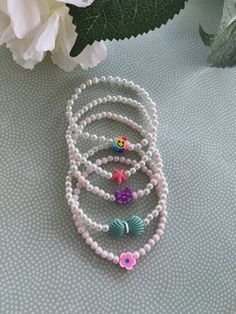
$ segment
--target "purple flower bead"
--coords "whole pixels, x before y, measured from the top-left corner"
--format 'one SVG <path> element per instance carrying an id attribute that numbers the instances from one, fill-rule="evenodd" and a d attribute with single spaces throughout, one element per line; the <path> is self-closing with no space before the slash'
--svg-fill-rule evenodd
<path id="1" fill-rule="evenodd" d="M 121 189 L 117 188 L 114 190 L 114 194 L 116 202 L 120 204 L 125 204 L 131 202 L 133 200 L 132 191 L 129 187 L 127 187 L 123 190 L 119 190 Z"/>

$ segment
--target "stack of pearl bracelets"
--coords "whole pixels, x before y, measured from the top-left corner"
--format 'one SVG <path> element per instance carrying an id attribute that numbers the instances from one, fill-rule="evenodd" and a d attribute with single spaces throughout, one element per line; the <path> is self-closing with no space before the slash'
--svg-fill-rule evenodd
<path id="1" fill-rule="evenodd" d="M 103 76 L 99 78 L 94 78 L 80 85 L 67 103 L 67 109 L 66 114 L 68 118 L 69 124 L 66 134 L 70 165 L 66 181 L 66 197 L 70 206 L 77 229 L 88 246 L 102 258 L 112 262 L 128 270 L 132 270 L 138 258 L 145 255 L 159 240 L 165 227 L 167 213 L 166 208 L 166 202 L 168 191 L 168 187 L 162 170 L 163 166 L 160 154 L 157 148 L 157 131 L 158 123 L 157 118 L 156 105 L 144 89 L 130 81 L 124 79 Z M 81 208 L 79 203 L 82 188 L 106 200 L 113 201 L 120 205 L 127 204 L 142 197 L 149 195 L 151 190 L 156 190 L 157 204 L 143 219 L 136 214 L 130 215 L 128 219 L 114 218 L 111 224 L 104 224 L 98 223 L 89 217 L 87 211 Z M 158 219 L 157 227 L 154 234 L 143 247 L 133 252 L 126 251 L 117 255 L 102 248 L 89 234 L 89 229 L 99 232 L 104 232 L 114 239 L 123 237 L 129 234 L 136 236 L 142 235 L 149 224 Z M 92 101 L 73 114 L 73 107 L 83 90 L 100 83 L 109 84 L 134 91 L 144 101 L 145 105 L 131 98 L 127 98 L 120 95 L 113 96 L 109 95 Z M 126 125 L 139 133 L 143 138 L 140 143 L 130 143 L 124 135 L 118 135 L 114 138 L 107 138 L 103 135 L 91 134 L 86 131 L 86 126 L 102 119 L 111 119 Z M 116 182 L 120 185 L 139 170 L 147 175 L 149 182 L 143 190 L 134 191 L 127 185 L 123 190 L 116 186 L 113 195 L 96 186 L 92 185 L 88 179 L 91 174 L 101 175 L 104 179 Z M 144 127 L 129 118 L 115 113 L 102 111 L 83 118 L 85 114 L 95 107 L 108 103 L 113 103 L 132 106 L 140 111 L 146 124 Z M 93 163 L 89 159 L 99 151 L 108 149 L 113 148 L 114 156 L 110 155 L 97 160 Z M 98 144 L 86 152 L 82 152 L 78 147 L 81 138 Z M 102 166 L 109 163 L 122 164 L 131 167 L 127 170 L 115 167 L 112 172 L 104 170 Z M 132 160 L 126 157 L 131 150 L 140 156 L 140 161 Z M 72 183 L 72 178 L 76 183 L 74 187 Z M 87 170 L 81 170 L 82 165 Z"/>

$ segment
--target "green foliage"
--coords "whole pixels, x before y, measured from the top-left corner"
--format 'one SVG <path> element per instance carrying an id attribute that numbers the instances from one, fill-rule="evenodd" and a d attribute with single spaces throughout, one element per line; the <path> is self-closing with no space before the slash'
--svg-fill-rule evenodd
<path id="1" fill-rule="evenodd" d="M 236 64 L 236 0 L 225 0 L 222 19 L 219 28 L 218 34 L 214 35 L 206 33 L 201 27 L 201 25 L 199 29 L 200 35 L 204 44 L 210 47 L 210 52 L 208 58 L 209 63 L 217 67 L 221 67 L 232 66 Z"/>
<path id="2" fill-rule="evenodd" d="M 88 44 L 91 45 L 94 41 L 109 40 L 116 39 L 116 40 L 128 38 L 142 34 L 166 24 L 168 20 L 173 18 L 184 6 L 186 0 L 95 0 L 93 4 L 85 8 L 81 8 L 68 4 L 70 14 L 73 18 L 73 22 L 76 26 L 76 31 L 78 35 L 70 54 L 73 57 L 78 55 Z"/>

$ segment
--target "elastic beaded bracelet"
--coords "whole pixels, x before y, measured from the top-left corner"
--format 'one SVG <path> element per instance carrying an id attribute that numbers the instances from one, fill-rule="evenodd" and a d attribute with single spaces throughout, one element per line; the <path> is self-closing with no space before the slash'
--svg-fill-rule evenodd
<path id="1" fill-rule="evenodd" d="M 67 182 L 66 187 L 66 194 L 69 204 L 74 211 L 79 215 L 86 225 L 93 229 L 100 231 L 108 232 L 110 228 L 108 225 L 103 225 L 99 224 L 87 216 L 79 206 L 79 196 L 84 183 L 79 182 L 74 190 L 74 194 L 73 195 L 72 182 L 71 184 L 73 174 L 69 171 L 66 181 Z M 158 203 L 155 208 L 152 212 L 147 214 L 144 220 L 139 217 L 143 222 L 143 225 L 146 226 L 153 220 L 153 218 L 158 216 L 159 211 L 166 207 L 166 200 L 168 192 L 168 188 L 164 175 L 162 178 L 158 175 L 153 174 L 152 170 L 149 170 L 145 165 L 142 170 L 150 179 L 151 182 L 155 183 L 156 188 L 156 192 L 159 194 L 158 197 L 159 198 Z M 94 194 L 98 194 L 101 190 L 96 186 L 91 190 Z M 122 224 L 120 229 L 118 225 L 117 229 L 124 230 L 123 225 Z M 87 177 L 89 173 L 84 173 L 84 176 Z M 137 197 L 140 196 L 138 191 L 137 193 Z M 120 233 L 120 236 L 125 234 Z M 111 158 L 109 162 L 112 162 Z"/>
<path id="2" fill-rule="evenodd" d="M 105 97 L 96 99 L 92 101 L 83 107 L 77 112 L 75 114 L 73 118 L 75 122 L 76 122 L 78 118 L 80 118 L 87 112 L 93 108 L 100 104 L 104 104 L 109 102 L 112 103 L 127 104 L 139 109 L 144 117 L 147 123 L 147 126 L 149 130 L 149 138 L 153 136 L 155 138 L 157 130 L 157 127 L 154 125 L 158 125 L 158 121 L 151 121 L 149 115 L 146 110 L 144 106 L 139 102 L 130 98 L 123 97 L 120 95 L 114 96 L 108 95 Z M 98 137 L 95 135 L 86 135 L 86 138 L 90 138 L 92 140 L 104 141 L 106 137 L 102 136 Z M 82 132 L 79 130 L 79 126 L 76 124 L 72 124 L 75 131 L 75 132 L 79 132 L 81 136 L 83 136 Z M 87 123 L 91 122 L 92 118 L 90 118 L 92 117 L 84 119 Z M 128 117 L 123 117 L 123 118 L 128 124 L 129 120 Z M 100 119 L 103 113 L 99 113 L 98 119 Z M 145 136 L 147 132 L 145 130 L 144 134 L 141 133 L 142 136 Z M 148 144 L 141 143 L 141 145 L 146 145 Z M 109 114 L 112 115 L 112 113 Z"/>
<path id="3" fill-rule="evenodd" d="M 127 203 L 131 201 L 149 194 L 154 185 L 156 184 L 154 179 L 154 181 L 148 184 L 144 190 L 140 190 L 137 192 L 132 191 L 130 188 L 125 190 L 124 193 L 129 195 L 129 197 L 123 196 L 126 198 L 126 202 L 121 202 L 117 199 L 116 194 L 119 198 L 119 191 L 113 195 L 109 193 L 107 193 L 102 190 L 98 189 L 98 196 L 102 197 L 106 200 L 115 201 L 121 204 Z M 129 170 L 118 171 L 114 168 L 110 178 L 121 183 L 131 175 L 129 174 L 133 174 L 138 170 L 145 166 L 146 163 L 142 160 L 138 162 L 134 160 L 129 162 L 129 158 L 127 164 L 128 165 L 130 164 L 134 166 Z M 100 160 L 99 158 L 95 163 L 97 167 L 95 168 L 92 163 L 86 170 L 90 173 L 94 171 L 101 174 L 102 176 L 107 177 L 109 172 L 102 170 L 100 166 L 109 162 L 118 162 L 121 160 L 123 163 L 126 159 L 123 157 L 119 158 L 119 156 L 114 156 L 116 157 L 109 156 L 108 160 L 105 156 Z M 73 167 L 74 176 L 76 176 L 79 182 L 85 186 L 88 191 L 93 191 L 94 187 L 83 175 L 78 169 L 76 163 L 72 163 Z M 162 175 L 161 169 L 162 165 L 159 161 L 160 155 L 158 151 L 156 155 L 156 164 L 152 162 L 151 164 L 153 170 L 153 174 L 158 174 Z M 143 152 L 142 150 L 136 152 L 142 156 Z M 89 154 L 92 156 L 94 154 L 94 150 L 92 150 L 93 154 Z M 135 172 L 133 170 L 131 169 L 135 169 Z M 73 156 L 72 159 L 73 162 Z"/>
<path id="4" fill-rule="evenodd" d="M 132 270 L 136 263 L 139 258 L 144 256 L 147 253 L 151 251 L 151 250 L 160 239 L 164 231 L 166 222 L 167 211 L 162 209 L 159 213 L 160 218 L 156 229 L 154 234 L 147 242 L 144 246 L 135 251 L 131 252 L 128 251 L 122 252 L 118 255 L 117 255 L 110 251 L 110 252 L 102 248 L 97 241 L 94 241 L 92 237 L 91 237 L 79 215 L 74 211 L 72 211 L 74 221 L 77 228 L 78 233 L 81 234 L 82 238 L 84 239 L 86 244 L 98 255 L 102 258 L 115 264 L 119 264 L 119 266 L 127 270 Z"/>
<path id="5" fill-rule="evenodd" d="M 74 156 L 74 159 L 85 165 L 87 168 L 92 166 L 96 173 L 100 174 L 100 170 L 97 170 L 97 165 L 87 160 L 90 154 L 86 154 L 86 152 L 83 156 L 79 151 L 79 150 L 75 145 L 77 138 L 78 134 L 73 140 L 70 133 L 69 126 L 66 138 L 67 140 L 69 152 L 70 155 Z M 135 172 L 140 168 L 138 168 L 143 162 L 145 163 L 152 157 L 153 153 L 157 153 L 156 152 L 155 142 L 151 142 L 149 149 L 146 153 L 141 150 L 141 145 L 135 147 L 135 151 L 138 152 L 142 151 L 142 156 L 141 160 L 136 167 L 132 167 L 129 172 L 125 173 L 128 178 L 131 174 L 137 173 Z M 111 143 L 112 142 L 106 142 L 102 144 L 100 144 L 100 149 L 109 148 Z M 111 180 L 112 177 L 112 173 L 107 172 L 104 176 Z M 132 120 L 130 120 L 129 126 L 134 127 L 136 127 L 136 123 Z M 136 130 L 140 133 L 142 130 L 144 131 L 142 127 L 141 126 Z M 121 117 L 120 122 L 122 123 L 126 123 L 124 122 Z M 144 138 L 145 143 L 143 142 L 146 145 L 148 141 Z M 105 118 L 107 113 L 106 112 L 104 116 Z M 94 116 L 96 120 L 96 115 L 94 115 Z"/>
<path id="6" fill-rule="evenodd" d="M 89 87 L 93 86 L 91 85 L 96 85 L 100 83 L 107 83 L 112 85 L 116 85 L 119 87 L 121 86 L 134 91 L 145 100 L 150 107 L 149 109 L 150 109 L 152 116 L 153 124 L 156 128 L 158 126 L 156 105 L 154 101 L 149 97 L 149 93 L 145 91 L 145 89 L 140 87 L 139 85 L 135 85 L 132 81 L 127 81 L 126 79 L 122 79 L 118 77 L 114 77 L 110 76 L 107 77 L 103 76 L 99 78 L 96 77 L 87 81 L 85 84 L 83 82 L 80 86 L 80 87 L 75 89 L 75 93 L 67 103 L 66 115 L 67 115 L 70 124 L 74 124 L 77 120 L 78 117 L 75 115 L 73 118 L 72 106 L 74 105 L 74 101 L 79 98 L 78 97 L 79 93 L 80 94 Z M 115 96 L 110 96 L 113 97 Z"/>

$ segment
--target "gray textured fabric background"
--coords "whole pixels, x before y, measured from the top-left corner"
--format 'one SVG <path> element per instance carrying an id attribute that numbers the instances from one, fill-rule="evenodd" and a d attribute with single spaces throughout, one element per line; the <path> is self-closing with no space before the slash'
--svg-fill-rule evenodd
<path id="1" fill-rule="evenodd" d="M 236 193 L 236 105 L 236 69 L 216 69 L 208 66 L 206 60 L 207 52 L 198 35 L 199 22 L 211 33 L 215 30 L 220 19 L 223 1 L 190 1 L 185 10 L 165 27 L 138 38 L 127 41 L 108 43 L 109 58 L 95 69 L 85 72 L 78 68 L 71 73 L 65 73 L 52 64 L 48 58 L 31 72 L 24 70 L 14 63 L 8 50 L 0 48 L 0 211 L 0 314 L 25 313 L 74 313 L 84 314 L 115 313 L 202 313 L 236 313 L 236 213 L 235 209 Z M 82 241 L 75 228 L 64 195 L 64 180 L 68 169 L 67 150 L 64 137 L 67 124 L 65 116 L 65 105 L 74 89 L 84 80 L 93 76 L 107 75 L 120 76 L 132 80 L 146 88 L 157 103 L 160 125 L 158 138 L 170 191 L 168 201 L 168 220 L 165 234 L 153 251 L 139 261 L 133 272 L 126 272 L 94 255 Z M 88 201 L 88 194 L 84 193 L 82 203 L 92 216 L 101 221 L 122 213 L 122 209 L 109 207 L 107 203 L 92 197 Z M 132 206 L 142 215 L 155 204 L 152 196 Z M 85 94 L 84 102 L 106 92 L 104 88 Z M 111 125 L 98 124 L 98 132 L 108 134 Z M 125 107 L 115 109 L 135 118 L 136 113 Z M 122 247 L 122 243 L 110 243 L 104 236 L 103 243 L 115 249 Z M 133 185 L 143 185 L 146 178 L 133 177 Z M 124 243 L 134 248 L 143 243 L 143 239 Z"/>

